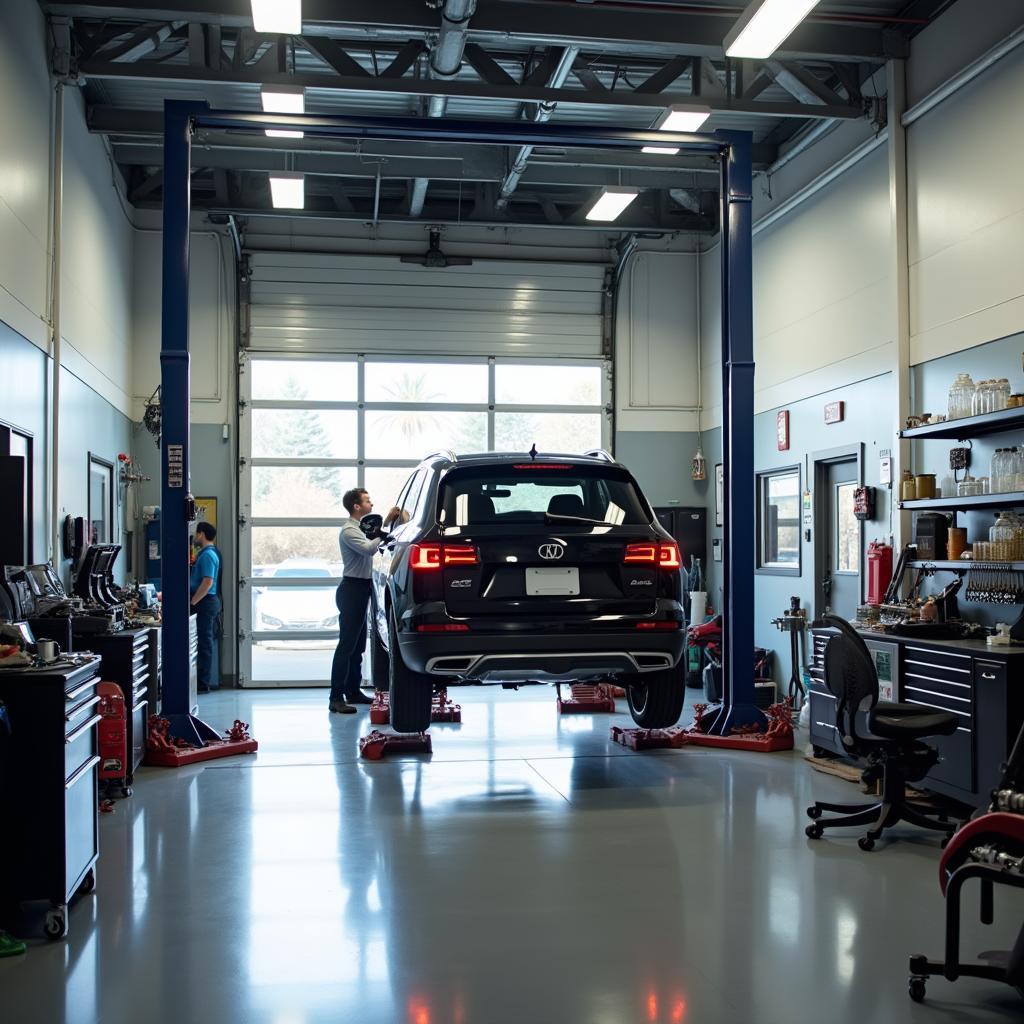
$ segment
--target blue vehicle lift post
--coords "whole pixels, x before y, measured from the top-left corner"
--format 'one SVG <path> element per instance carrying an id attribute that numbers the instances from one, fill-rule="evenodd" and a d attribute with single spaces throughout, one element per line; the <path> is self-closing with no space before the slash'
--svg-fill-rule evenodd
<path id="1" fill-rule="evenodd" d="M 458 121 L 350 116 L 289 115 L 210 110 L 207 105 L 165 100 L 163 239 L 162 400 L 164 423 L 162 442 L 162 507 L 164 594 L 164 705 L 172 721 L 171 735 L 201 741 L 209 728 L 188 715 L 188 518 L 185 500 L 189 459 L 188 269 L 190 157 L 192 135 L 199 129 L 260 134 L 269 128 L 304 132 L 309 137 L 513 145 L 528 144 L 596 149 L 636 149 L 645 145 L 678 146 L 681 150 L 718 156 L 721 168 L 723 430 L 725 489 L 723 704 L 708 731 L 723 735 L 738 727 L 765 723 L 765 717 L 754 705 L 753 656 L 753 620 L 754 516 L 752 307 L 751 138 L 748 132 L 718 132 L 704 135 L 537 122 Z"/>

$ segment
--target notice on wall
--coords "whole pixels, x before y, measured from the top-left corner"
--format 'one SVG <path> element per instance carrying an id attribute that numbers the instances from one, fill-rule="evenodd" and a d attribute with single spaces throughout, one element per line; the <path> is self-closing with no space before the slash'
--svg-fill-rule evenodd
<path id="1" fill-rule="evenodd" d="M 182 488 L 184 479 L 183 460 L 183 445 L 172 445 L 167 445 L 167 464 L 168 486 L 172 488 Z"/>

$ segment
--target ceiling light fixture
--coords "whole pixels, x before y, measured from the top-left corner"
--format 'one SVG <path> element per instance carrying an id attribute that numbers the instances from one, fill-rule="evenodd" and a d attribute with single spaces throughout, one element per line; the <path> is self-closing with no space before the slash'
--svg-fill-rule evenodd
<path id="1" fill-rule="evenodd" d="M 653 130 L 683 132 L 696 132 L 711 115 L 710 108 L 704 106 L 676 104 L 669 107 L 663 112 L 652 126 Z M 641 152 L 648 153 L 667 154 L 671 155 L 679 152 L 679 147 L 643 146 Z"/>
<path id="2" fill-rule="evenodd" d="M 274 172 L 269 177 L 273 208 L 278 209 L 305 209 L 304 175 L 300 173 Z"/>
<path id="3" fill-rule="evenodd" d="M 302 30 L 302 7 L 301 0 L 251 0 L 253 26 L 256 32 L 300 35 Z"/>
<path id="4" fill-rule="evenodd" d="M 725 38 L 723 45 L 727 56 L 737 58 L 767 58 L 780 46 L 817 3 L 819 0 L 752 0 Z"/>
<path id="5" fill-rule="evenodd" d="M 640 189 L 624 187 L 606 187 L 586 215 L 586 219 L 590 221 L 614 221 L 639 194 Z"/>
<path id="6" fill-rule="evenodd" d="M 304 113 L 304 88 L 296 86 L 274 85 L 263 85 L 261 89 L 261 96 L 262 108 L 264 112 L 298 114 Z M 299 131 L 268 129 L 265 134 L 269 137 L 288 138 L 302 138 L 304 133 Z"/>

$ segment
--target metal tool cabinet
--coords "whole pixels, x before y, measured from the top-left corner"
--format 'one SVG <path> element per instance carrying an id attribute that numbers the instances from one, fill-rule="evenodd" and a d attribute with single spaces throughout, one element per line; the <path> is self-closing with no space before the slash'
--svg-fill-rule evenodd
<path id="1" fill-rule="evenodd" d="M 4 823 L 4 842 L 0 846 L 0 889 L 6 903 L 22 903 L 45 900 L 51 904 L 45 919 L 44 934 L 53 939 L 65 937 L 68 930 L 68 905 L 77 892 L 91 892 L 95 885 L 94 867 L 98 857 L 97 770 L 100 758 L 97 753 L 99 658 L 79 667 L 57 665 L 17 672 L 6 670 L 0 673 L 0 697 L 7 706 L 11 725 L 9 771 L 0 781 L 0 808 Z"/>

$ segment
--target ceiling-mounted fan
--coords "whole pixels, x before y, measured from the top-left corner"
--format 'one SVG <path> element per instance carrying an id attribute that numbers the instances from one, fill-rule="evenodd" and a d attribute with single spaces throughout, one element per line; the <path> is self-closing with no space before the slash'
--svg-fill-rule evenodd
<path id="1" fill-rule="evenodd" d="M 401 262 L 417 264 L 429 268 L 444 268 L 452 266 L 464 266 L 473 264 L 472 258 L 455 256 L 448 257 L 440 248 L 440 239 L 441 231 L 440 227 L 430 227 L 429 232 L 429 241 L 428 248 L 425 254 L 421 256 L 415 256 L 405 255 L 401 256 Z"/>

